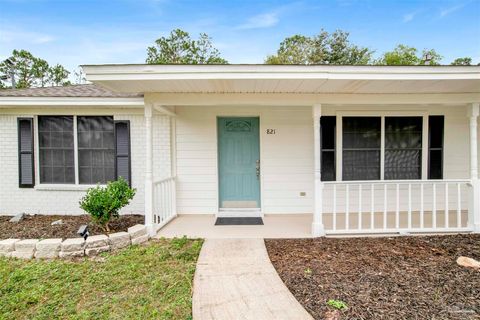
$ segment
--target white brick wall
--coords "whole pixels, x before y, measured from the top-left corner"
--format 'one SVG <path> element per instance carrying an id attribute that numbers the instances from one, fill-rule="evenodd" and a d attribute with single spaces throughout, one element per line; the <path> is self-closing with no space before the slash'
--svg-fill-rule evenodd
<path id="1" fill-rule="evenodd" d="M 36 113 L 22 114 L 4 114 L 0 112 L 0 215 L 24 212 L 31 214 L 80 214 L 85 213 L 79 208 L 78 201 L 84 195 L 85 191 L 40 190 L 36 188 L 18 188 L 18 153 L 17 118 L 23 116 L 34 116 Z M 113 114 L 116 120 L 130 120 L 132 164 L 132 179 L 133 187 L 137 189 L 137 193 L 130 205 L 123 209 L 121 213 L 128 213 L 143 214 L 144 208 L 144 178 L 145 156 L 145 143 L 144 138 L 145 130 L 143 113 L 138 113 L 127 114 L 123 111 L 116 114 L 112 109 L 105 110 L 104 114 Z M 153 120 L 154 132 L 154 180 L 170 176 L 170 125 L 169 118 L 165 116 L 155 115 Z M 46 114 L 46 110 L 42 108 L 42 114 Z M 99 113 L 96 109 L 95 115 Z M 58 114 L 58 111 L 52 113 Z M 37 187 L 39 181 L 36 181 Z"/>

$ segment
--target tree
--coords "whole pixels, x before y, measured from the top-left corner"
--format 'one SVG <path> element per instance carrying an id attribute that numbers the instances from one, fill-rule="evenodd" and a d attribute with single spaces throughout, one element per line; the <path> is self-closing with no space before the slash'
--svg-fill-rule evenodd
<path id="1" fill-rule="evenodd" d="M 226 60 L 220 57 L 220 52 L 213 45 L 210 37 L 206 33 L 201 33 L 198 40 L 191 39 L 189 33 L 179 29 L 171 30 L 169 37 L 161 37 L 155 41 L 155 45 L 147 48 L 147 57 L 146 62 L 150 64 L 227 64 Z"/>
<path id="2" fill-rule="evenodd" d="M 9 77 L 14 77 L 16 84 L 16 88 L 27 88 L 31 87 L 34 83 L 34 65 L 36 61 L 35 57 L 29 52 L 25 50 L 13 50 L 12 56 L 7 59 L 0 63 L 0 72 L 5 75 Z"/>
<path id="3" fill-rule="evenodd" d="M 451 64 L 451 65 L 466 66 L 470 66 L 472 62 L 472 58 L 468 57 L 464 57 L 462 58 L 458 58 L 454 60 Z"/>
<path id="4" fill-rule="evenodd" d="M 48 78 L 52 86 L 62 86 L 69 85 L 72 83 L 71 82 L 67 80 L 70 73 L 70 72 L 65 69 L 62 65 L 58 64 L 56 64 L 56 65 L 50 68 L 49 69 L 48 74 Z"/>
<path id="5" fill-rule="evenodd" d="M 300 35 L 294 35 L 294 36 L 287 38 L 280 43 L 280 47 L 277 51 L 277 54 L 275 55 L 268 56 L 265 62 L 268 64 L 312 64 L 312 58 L 314 54 L 315 48 L 314 41 L 312 38 Z"/>
<path id="6" fill-rule="evenodd" d="M 36 84 L 38 86 L 43 87 L 47 84 L 49 76 L 50 71 L 50 67 L 47 61 L 39 58 L 36 58 L 32 66 L 32 70 L 33 76 L 37 79 Z"/>
<path id="7" fill-rule="evenodd" d="M 424 49 L 419 57 L 418 50 L 417 48 L 401 44 L 396 46 L 393 51 L 389 51 L 384 53 L 381 58 L 376 61 L 375 60 L 375 64 L 382 65 L 401 65 L 405 66 L 412 65 L 439 65 L 442 58 L 443 57 L 433 49 Z"/>
<path id="8" fill-rule="evenodd" d="M 74 70 L 73 75 L 74 73 L 74 80 L 75 84 L 85 84 L 86 82 L 86 76 L 82 68 L 80 66 L 78 69 Z"/>
<path id="9" fill-rule="evenodd" d="M 48 63 L 46 60 L 34 56 L 29 51 L 23 50 L 13 50 L 11 56 L 0 63 L 0 75 L 4 75 L 2 77 L 3 83 L 0 84 L 0 87 L 13 87 L 13 81 L 16 89 L 17 88 L 44 87 L 48 85 L 67 85 L 71 83 L 66 79 L 68 79 L 69 72 L 62 66 L 58 64 L 52 67 Z"/>
<path id="10" fill-rule="evenodd" d="M 286 38 L 281 42 L 276 54 L 267 56 L 265 63 L 270 64 L 322 64 L 345 65 L 365 65 L 370 63 L 373 51 L 365 47 L 361 47 L 350 43 L 349 38 L 349 33 L 341 30 L 337 30 L 331 34 L 321 29 L 320 33 L 312 37 L 301 35 L 296 35 Z"/>

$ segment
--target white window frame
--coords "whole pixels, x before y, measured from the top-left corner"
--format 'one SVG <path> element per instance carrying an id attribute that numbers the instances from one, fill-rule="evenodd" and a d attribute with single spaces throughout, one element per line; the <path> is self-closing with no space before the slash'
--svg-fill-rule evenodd
<path id="1" fill-rule="evenodd" d="M 39 182 L 33 187 L 38 190 L 46 190 L 50 191 L 55 190 L 66 191 L 70 190 L 77 191 L 84 191 L 90 188 L 98 185 L 103 186 L 107 184 L 79 184 L 79 171 L 78 148 L 78 143 L 77 120 L 78 115 L 66 114 L 44 114 L 34 116 L 34 144 L 35 148 L 34 152 L 35 158 L 35 181 Z M 39 116 L 50 116 L 55 117 L 66 116 L 73 117 L 73 124 L 74 146 L 74 164 L 75 184 L 51 184 L 41 183 L 40 176 L 39 144 L 39 140 L 38 119 Z M 89 115 L 87 114 L 83 115 L 80 116 L 112 116 L 115 122 L 115 115 L 103 115 L 97 114 Z"/>
<path id="2" fill-rule="evenodd" d="M 423 121 L 422 132 L 422 155 L 421 176 L 421 180 L 427 180 L 428 176 L 428 117 L 429 115 L 427 111 L 336 111 L 336 150 L 338 150 L 336 153 L 336 181 L 343 181 L 343 117 L 381 117 L 381 135 L 380 158 L 380 181 L 396 181 L 394 180 L 385 180 L 384 177 L 385 153 L 385 117 L 422 117 Z"/>

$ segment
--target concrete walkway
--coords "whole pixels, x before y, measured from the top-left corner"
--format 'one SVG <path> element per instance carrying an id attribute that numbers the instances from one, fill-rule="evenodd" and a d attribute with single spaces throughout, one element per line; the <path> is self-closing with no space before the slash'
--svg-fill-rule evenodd
<path id="1" fill-rule="evenodd" d="M 235 319 L 269 320 L 290 319 L 313 319 L 298 302 L 290 292 L 279 277 L 269 259 L 263 239 L 206 239 L 202 248 L 197 265 L 194 281 L 193 306 L 193 320 L 220 319 L 224 320 Z"/>

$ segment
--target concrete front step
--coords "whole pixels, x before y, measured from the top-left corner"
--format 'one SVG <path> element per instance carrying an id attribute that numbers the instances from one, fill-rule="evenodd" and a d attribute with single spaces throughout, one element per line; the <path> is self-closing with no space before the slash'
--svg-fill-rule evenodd
<path id="1" fill-rule="evenodd" d="M 263 215 L 260 209 L 258 208 L 221 208 L 217 214 L 216 216 L 219 217 L 263 217 Z"/>

